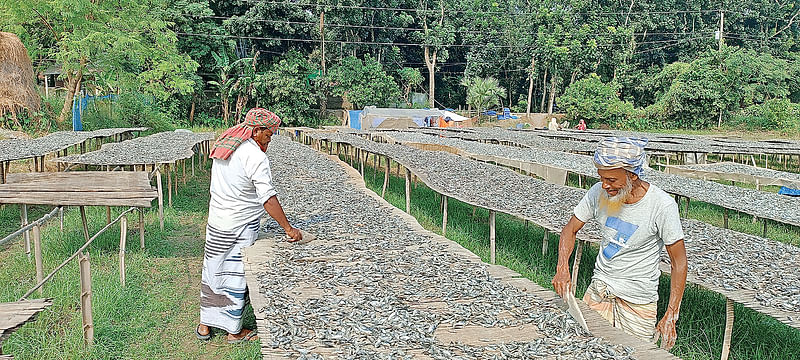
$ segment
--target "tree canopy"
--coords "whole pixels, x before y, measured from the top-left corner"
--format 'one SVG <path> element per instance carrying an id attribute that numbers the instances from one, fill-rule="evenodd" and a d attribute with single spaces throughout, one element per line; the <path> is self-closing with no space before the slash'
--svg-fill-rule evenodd
<path id="1" fill-rule="evenodd" d="M 709 127 L 728 122 L 747 109 L 778 99 L 800 101 L 798 46 L 800 8 L 792 1 L 748 0 L 736 3 L 677 0 L 653 2 L 592 2 L 581 0 L 503 1 L 468 0 L 310 1 L 250 1 L 152 0 L 144 3 L 127 0 L 0 0 L 0 29 L 19 34 L 39 67 L 54 63 L 62 67 L 69 92 L 82 82 L 112 92 L 130 91 L 148 95 L 159 101 L 175 99 L 174 116 L 184 117 L 198 105 L 200 112 L 227 118 L 255 104 L 275 107 L 302 124 L 319 122 L 330 97 L 344 95 L 354 106 L 379 105 L 410 106 L 411 92 L 427 93 L 430 105 L 438 107 L 468 107 L 467 93 L 461 84 L 464 79 L 493 78 L 504 91 L 504 104 L 541 113 L 565 109 L 570 115 L 617 126 Z M 238 66 L 221 77 L 220 53 L 230 62 L 250 57 L 249 66 Z M 581 97 L 593 96 L 589 106 L 557 106 Z M 613 105 L 622 107 L 613 116 L 596 110 Z M 613 88 L 613 99 L 609 99 L 606 87 Z M 761 106 L 764 111 L 778 107 Z"/>

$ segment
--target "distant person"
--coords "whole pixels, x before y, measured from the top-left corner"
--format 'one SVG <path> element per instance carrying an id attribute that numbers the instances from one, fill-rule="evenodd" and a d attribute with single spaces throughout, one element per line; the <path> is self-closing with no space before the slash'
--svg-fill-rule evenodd
<path id="1" fill-rule="evenodd" d="M 558 125 L 557 120 L 554 116 L 554 118 L 551 118 L 551 120 L 549 124 L 548 125 L 548 130 L 551 131 L 558 131 L 559 129 L 559 123 Z"/>
<path id="2" fill-rule="evenodd" d="M 570 127 L 570 123 L 566 120 L 559 125 L 559 129 L 569 129 Z"/>
<path id="3" fill-rule="evenodd" d="M 282 122 L 276 114 L 261 108 L 254 108 L 248 112 L 244 122 L 225 131 L 215 143 L 210 155 L 213 160 L 210 189 L 211 193 L 201 282 L 200 323 L 196 329 L 197 339 L 208 340 L 211 336 L 210 326 L 228 331 L 227 343 L 238 343 L 257 339 L 255 330 L 242 328 L 242 317 L 248 292 L 245 280 L 241 249 L 252 245 L 257 238 L 261 219 L 265 211 L 282 227 L 290 238 L 290 242 L 302 240 L 302 232 L 291 226 L 278 200 L 276 191 L 273 186 L 269 160 L 265 153 L 272 137 Z"/>
<path id="4" fill-rule="evenodd" d="M 581 131 L 585 131 L 587 128 L 587 126 L 584 120 L 582 119 L 581 119 L 576 127 L 577 130 Z"/>
<path id="5" fill-rule="evenodd" d="M 602 236 L 599 253 L 595 262 L 594 273 L 583 299 L 589 307 L 599 313 L 614 326 L 642 340 L 655 342 L 662 335 L 662 347 L 670 349 L 677 339 L 676 328 L 687 275 L 687 262 L 682 229 L 677 204 L 672 197 L 660 188 L 641 179 L 646 157 L 644 149 L 647 139 L 609 137 L 600 142 L 594 156 L 594 161 L 600 180 L 588 191 L 574 210 L 574 214 L 560 233 L 557 271 L 552 281 L 555 291 L 562 297 L 576 285 L 571 283 L 568 261 L 573 251 L 576 235 L 586 222 L 595 219 L 600 226 Z M 670 296 L 664 316 L 656 325 L 659 278 L 661 274 L 659 267 L 661 252 L 665 245 L 671 264 Z"/>

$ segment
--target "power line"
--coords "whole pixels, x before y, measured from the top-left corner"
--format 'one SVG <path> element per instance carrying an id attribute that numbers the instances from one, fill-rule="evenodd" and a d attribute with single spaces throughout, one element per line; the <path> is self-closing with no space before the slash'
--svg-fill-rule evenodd
<path id="1" fill-rule="evenodd" d="M 282 1 L 244 0 L 240 0 L 247 3 L 279 5 L 333 9 L 373 10 L 380 11 L 430 12 L 439 12 L 440 9 L 402 8 L 396 7 L 376 7 L 370 6 L 348 5 L 319 4 L 309 3 L 298 3 Z M 567 13 L 570 15 L 649 15 L 686 14 L 690 14 L 695 13 L 699 14 L 710 13 L 718 13 L 719 9 L 700 9 L 696 10 L 680 10 L 658 11 L 633 11 L 627 12 L 623 11 L 609 12 L 598 11 L 596 12 L 577 12 Z M 539 12 L 494 11 L 467 10 L 451 9 L 445 9 L 446 12 L 451 13 L 493 14 L 528 15 L 540 15 Z"/>
<path id="2" fill-rule="evenodd" d="M 325 42 L 344 44 L 369 45 L 409 46 L 425 46 L 448 47 L 478 47 L 485 46 L 485 44 L 435 44 L 413 43 L 387 42 L 363 41 L 335 40 L 331 40 L 325 39 Z M 285 38 L 281 37 L 270 37 L 248 36 L 216 34 L 204 34 L 176 32 L 176 35 L 185 36 L 214 37 L 220 37 L 253 40 L 278 41 L 305 42 L 312 43 L 320 42 L 319 39 Z M 495 48 L 518 49 L 527 49 L 535 46 L 504 45 L 500 44 L 492 47 Z M 637 42 L 638 45 L 647 44 L 654 44 L 674 41 L 680 39 L 670 39 L 668 40 L 661 40 L 641 42 Z M 599 48 L 606 48 L 618 46 L 627 46 L 631 43 L 616 43 L 614 44 L 600 44 L 596 46 Z"/>
<path id="3" fill-rule="evenodd" d="M 198 18 L 205 18 L 223 20 L 231 20 L 239 18 L 249 21 L 274 24 L 299 25 L 304 25 L 316 27 L 319 26 L 319 22 L 288 21 L 290 20 L 276 20 L 257 18 L 244 18 L 245 15 L 227 16 L 220 16 L 189 14 L 181 14 L 184 16 Z M 715 31 L 698 31 L 694 32 L 644 32 L 622 33 L 581 33 L 578 35 L 590 35 L 597 36 L 601 35 L 618 36 L 649 36 L 672 35 L 684 35 L 702 33 L 706 33 L 710 34 Z M 336 27 L 349 28 L 390 30 L 411 31 L 416 31 L 423 32 L 426 30 L 419 28 L 402 27 L 367 25 L 359 25 L 326 23 L 325 27 Z M 480 34 L 486 33 L 486 31 L 478 30 L 463 30 L 451 29 L 444 32 L 453 33 Z M 565 32 L 565 36 L 573 35 Z"/>

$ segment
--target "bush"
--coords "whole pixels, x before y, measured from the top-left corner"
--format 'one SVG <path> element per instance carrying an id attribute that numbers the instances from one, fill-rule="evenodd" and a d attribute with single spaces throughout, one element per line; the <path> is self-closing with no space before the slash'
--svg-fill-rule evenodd
<path id="1" fill-rule="evenodd" d="M 636 112 L 631 103 L 620 100 L 617 94 L 617 85 L 612 83 L 606 85 L 596 74 L 592 74 L 574 83 L 566 89 L 564 94 L 558 98 L 558 104 L 566 113 L 569 121 L 584 119 L 589 127 L 598 127 L 601 123 L 614 127 L 620 127 L 629 123 Z"/>
<path id="2" fill-rule="evenodd" d="M 115 101 L 105 100 L 92 102 L 87 105 L 82 118 L 84 130 L 94 130 L 112 127 L 147 127 L 154 132 L 170 131 L 176 129 L 171 120 L 164 112 L 160 111 L 158 104 L 149 96 L 132 93 L 126 93 L 116 97 Z"/>
<path id="3" fill-rule="evenodd" d="M 730 118 L 729 125 L 736 128 L 741 128 L 767 130 L 782 130 L 795 131 L 800 129 L 800 104 L 793 103 L 787 99 L 772 99 L 760 104 L 751 106 L 744 109 Z"/>

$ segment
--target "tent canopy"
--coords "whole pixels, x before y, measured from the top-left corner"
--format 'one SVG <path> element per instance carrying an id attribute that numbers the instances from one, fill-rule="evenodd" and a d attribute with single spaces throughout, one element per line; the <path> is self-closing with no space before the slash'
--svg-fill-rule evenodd
<path id="1" fill-rule="evenodd" d="M 364 108 L 360 115 L 360 128 L 363 130 L 374 128 L 400 128 L 421 127 L 426 126 L 426 119 L 438 118 L 443 115 L 443 111 L 436 109 L 408 109 L 386 108 L 378 108 L 373 106 L 369 106 Z"/>

